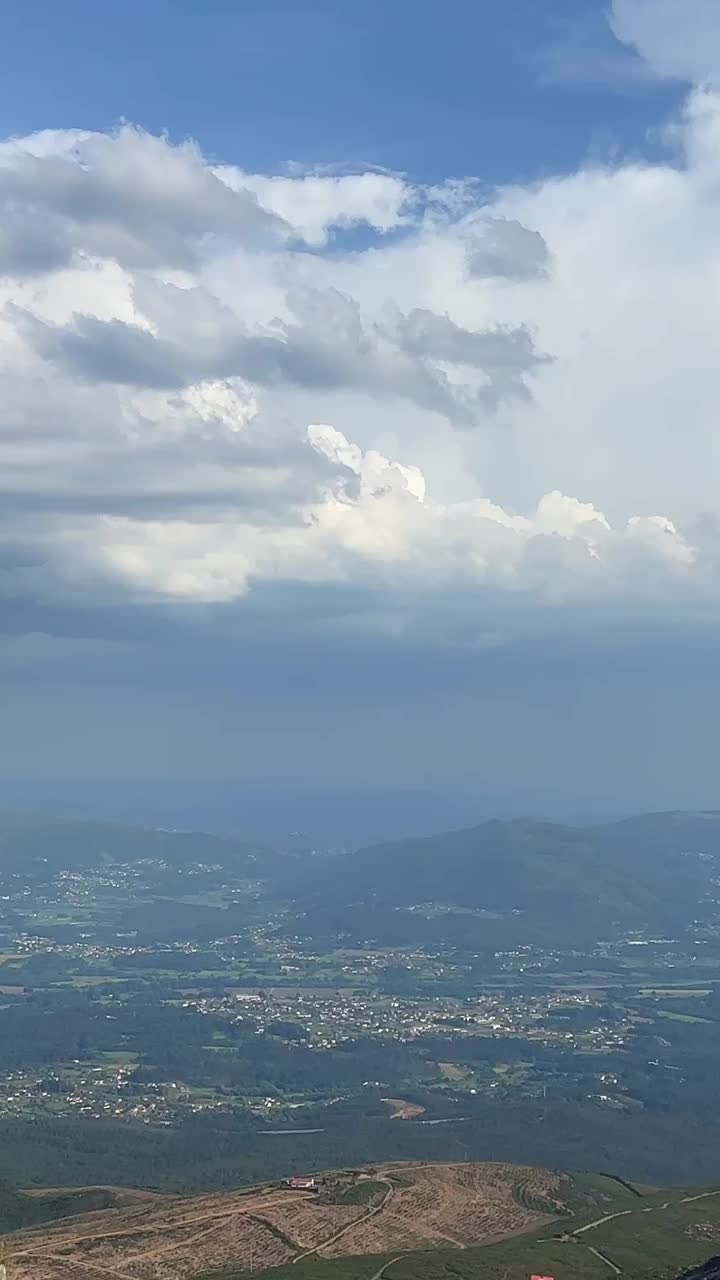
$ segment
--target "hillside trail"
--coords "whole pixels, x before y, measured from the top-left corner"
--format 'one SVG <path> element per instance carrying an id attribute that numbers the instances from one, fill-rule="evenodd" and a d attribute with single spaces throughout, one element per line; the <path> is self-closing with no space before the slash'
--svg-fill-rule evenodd
<path id="1" fill-rule="evenodd" d="M 624 1217 L 639 1213 L 660 1213 L 668 1210 L 679 1204 L 688 1204 L 720 1195 L 720 1191 L 713 1190 L 684 1197 L 674 1201 L 666 1201 L 659 1205 L 649 1206 L 644 1208 L 619 1211 L 595 1220 L 569 1233 L 564 1239 L 569 1240 L 575 1240 L 605 1264 L 618 1276 L 622 1275 L 622 1270 L 605 1252 L 579 1238 L 585 1233 L 606 1223 Z"/>
<path id="2" fill-rule="evenodd" d="M 579 1236 L 592 1229 L 615 1219 L 632 1214 L 636 1210 L 625 1210 L 609 1214 L 595 1220 L 569 1233 L 574 1236 Z M 651 1212 L 649 1208 L 646 1212 Z"/>
<path id="3" fill-rule="evenodd" d="M 684 1197 L 675 1201 L 667 1201 L 660 1205 L 649 1206 L 641 1209 L 629 1209 L 606 1215 L 582 1226 L 569 1233 L 572 1236 L 577 1237 L 592 1229 L 600 1226 L 607 1222 L 626 1216 L 638 1213 L 653 1213 L 665 1211 L 677 1204 L 686 1204 L 720 1195 L 720 1190 L 714 1190 Z"/>
<path id="4" fill-rule="evenodd" d="M 378 1177 L 377 1181 L 381 1182 L 388 1188 L 387 1193 L 380 1204 L 371 1208 L 367 1213 L 349 1223 L 332 1236 L 314 1247 L 299 1254 L 293 1259 L 293 1263 L 297 1263 L 308 1257 L 316 1254 L 321 1250 L 332 1245 L 352 1230 L 362 1225 L 386 1209 L 393 1198 L 395 1189 L 393 1183 L 388 1179 Z"/>
<path id="5" fill-rule="evenodd" d="M 385 1280 L 386 1275 L 390 1267 L 401 1260 L 407 1255 L 402 1254 L 384 1263 L 382 1267 L 369 1280 Z"/>
<path id="6" fill-rule="evenodd" d="M 591 1253 L 613 1270 L 614 1274 L 618 1276 L 622 1274 L 621 1269 L 608 1256 L 598 1249 L 596 1247 L 588 1245 L 586 1246 Z"/>

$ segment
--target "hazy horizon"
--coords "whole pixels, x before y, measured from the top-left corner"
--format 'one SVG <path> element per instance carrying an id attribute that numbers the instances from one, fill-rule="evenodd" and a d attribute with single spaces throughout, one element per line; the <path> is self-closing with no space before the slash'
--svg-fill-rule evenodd
<path id="1" fill-rule="evenodd" d="M 720 9 L 709 0 L 668 0 L 507 1 L 346 5 L 323 0 L 196 6 L 69 3 L 30 2 L 8 11 L 0 60 L 8 100 L 0 119 L 0 459 L 0 679 L 3 722 L 0 770 L 10 785 L 63 779 L 68 785 L 225 779 L 308 792 L 381 787 L 536 813 L 613 812 L 719 804 L 715 774 L 720 706 L 717 658 L 720 631 L 716 317 L 720 151 Z"/>

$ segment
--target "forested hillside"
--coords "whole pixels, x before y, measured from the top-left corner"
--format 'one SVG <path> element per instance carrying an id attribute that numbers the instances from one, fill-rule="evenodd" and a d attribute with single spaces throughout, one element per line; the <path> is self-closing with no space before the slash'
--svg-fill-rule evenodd
<path id="1" fill-rule="evenodd" d="M 297 879 L 297 895 L 309 911 L 354 907 L 374 910 L 403 909 L 432 904 L 485 913 L 480 935 L 489 933 L 494 943 L 523 934 L 528 941 L 577 938 L 585 941 L 618 928 L 655 928 L 668 931 L 686 922 L 689 914 L 701 917 L 720 871 L 720 814 L 680 814 L 668 813 L 586 828 L 527 821 L 489 822 L 475 828 L 424 838 L 387 843 L 359 850 Z M 521 926 L 513 914 L 523 916 Z"/>

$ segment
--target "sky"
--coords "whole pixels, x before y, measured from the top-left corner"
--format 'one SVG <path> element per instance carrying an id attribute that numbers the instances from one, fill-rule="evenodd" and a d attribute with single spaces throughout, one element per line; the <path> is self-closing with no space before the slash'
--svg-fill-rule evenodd
<path id="1" fill-rule="evenodd" d="M 5 785 L 203 784 L 460 795 L 478 807 L 546 813 L 720 806 L 715 765 L 719 743 L 720 537 L 720 9 L 715 0 L 364 0 L 123 0 L 30 0 L 4 7 L 0 60 L 0 768 Z"/>

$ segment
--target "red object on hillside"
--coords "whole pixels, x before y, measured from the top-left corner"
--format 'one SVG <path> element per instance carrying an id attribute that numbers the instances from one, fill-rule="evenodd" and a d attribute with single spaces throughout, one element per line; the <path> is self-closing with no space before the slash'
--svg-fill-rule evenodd
<path id="1" fill-rule="evenodd" d="M 555 1278 L 550 1276 L 531 1275 L 530 1280 L 555 1280 Z"/>

